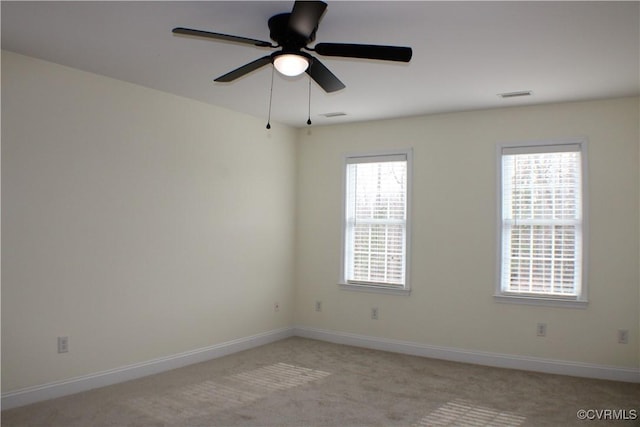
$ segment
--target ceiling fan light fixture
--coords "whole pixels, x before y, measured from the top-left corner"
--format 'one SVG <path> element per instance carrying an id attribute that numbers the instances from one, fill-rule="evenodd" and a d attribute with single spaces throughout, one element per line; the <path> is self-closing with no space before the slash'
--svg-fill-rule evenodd
<path id="1" fill-rule="evenodd" d="M 309 65 L 309 60 L 305 57 L 301 55 L 287 53 L 276 56 L 273 62 L 275 67 L 277 71 L 286 76 L 297 76 L 305 72 Z"/>

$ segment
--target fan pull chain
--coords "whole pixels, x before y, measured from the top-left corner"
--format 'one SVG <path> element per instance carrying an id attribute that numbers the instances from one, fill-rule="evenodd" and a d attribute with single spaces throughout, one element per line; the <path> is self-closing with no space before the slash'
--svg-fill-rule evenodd
<path id="1" fill-rule="evenodd" d="M 308 116 L 307 125 L 311 125 L 312 123 L 310 117 L 311 99 L 310 100 L 311 94 L 311 79 L 309 79 L 309 83 L 308 100 Z"/>
<path id="2" fill-rule="evenodd" d="M 270 121 L 271 111 L 272 101 L 273 87 L 274 77 L 274 73 L 275 67 L 272 67 L 271 85 L 270 88 L 269 108 L 268 113 L 268 121 L 266 126 L 266 130 L 271 128 Z"/>

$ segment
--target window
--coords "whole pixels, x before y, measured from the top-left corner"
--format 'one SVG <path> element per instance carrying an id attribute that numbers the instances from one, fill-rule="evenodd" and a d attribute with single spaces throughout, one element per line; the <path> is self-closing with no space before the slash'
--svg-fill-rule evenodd
<path id="1" fill-rule="evenodd" d="M 407 274 L 408 269 L 409 199 L 411 151 L 403 151 L 383 154 L 347 156 L 345 160 L 345 191 L 343 216 L 343 253 L 341 285 L 349 289 L 401 293 L 408 293 L 409 285 Z"/>
<path id="2" fill-rule="evenodd" d="M 501 180 L 500 187 L 501 236 L 500 281 L 497 297 L 501 301 L 510 300 L 532 303 L 557 303 L 561 305 L 586 305 L 586 292 L 584 276 L 584 219 L 583 215 L 584 191 L 585 140 L 573 140 L 572 141 L 536 143 L 517 145 L 504 145 L 500 147 Z"/>

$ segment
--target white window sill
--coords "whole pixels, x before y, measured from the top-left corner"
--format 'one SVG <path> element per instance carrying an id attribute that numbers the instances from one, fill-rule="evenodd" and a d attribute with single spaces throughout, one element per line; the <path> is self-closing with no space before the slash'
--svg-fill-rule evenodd
<path id="1" fill-rule="evenodd" d="M 575 308 L 586 308 L 589 301 L 583 300 L 538 296 L 520 295 L 509 295 L 499 294 L 494 296 L 494 300 L 499 303 L 508 303 L 530 305 Z"/>
<path id="2" fill-rule="evenodd" d="M 404 288 L 400 288 L 384 286 L 368 285 L 359 284 L 343 283 L 339 283 L 338 286 L 343 290 L 349 291 L 364 292 L 407 296 L 410 295 L 410 289 Z"/>

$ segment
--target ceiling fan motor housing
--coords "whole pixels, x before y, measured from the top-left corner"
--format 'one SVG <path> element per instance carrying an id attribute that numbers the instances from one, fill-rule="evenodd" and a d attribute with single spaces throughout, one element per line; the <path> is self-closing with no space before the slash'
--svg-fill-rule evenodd
<path id="1" fill-rule="evenodd" d="M 290 27 L 289 20 L 291 13 L 283 13 L 272 16 L 268 21 L 268 26 L 270 30 L 270 38 L 282 46 L 284 51 L 297 51 L 301 49 L 311 42 L 315 40 L 317 26 L 308 37 L 300 34 Z"/>

